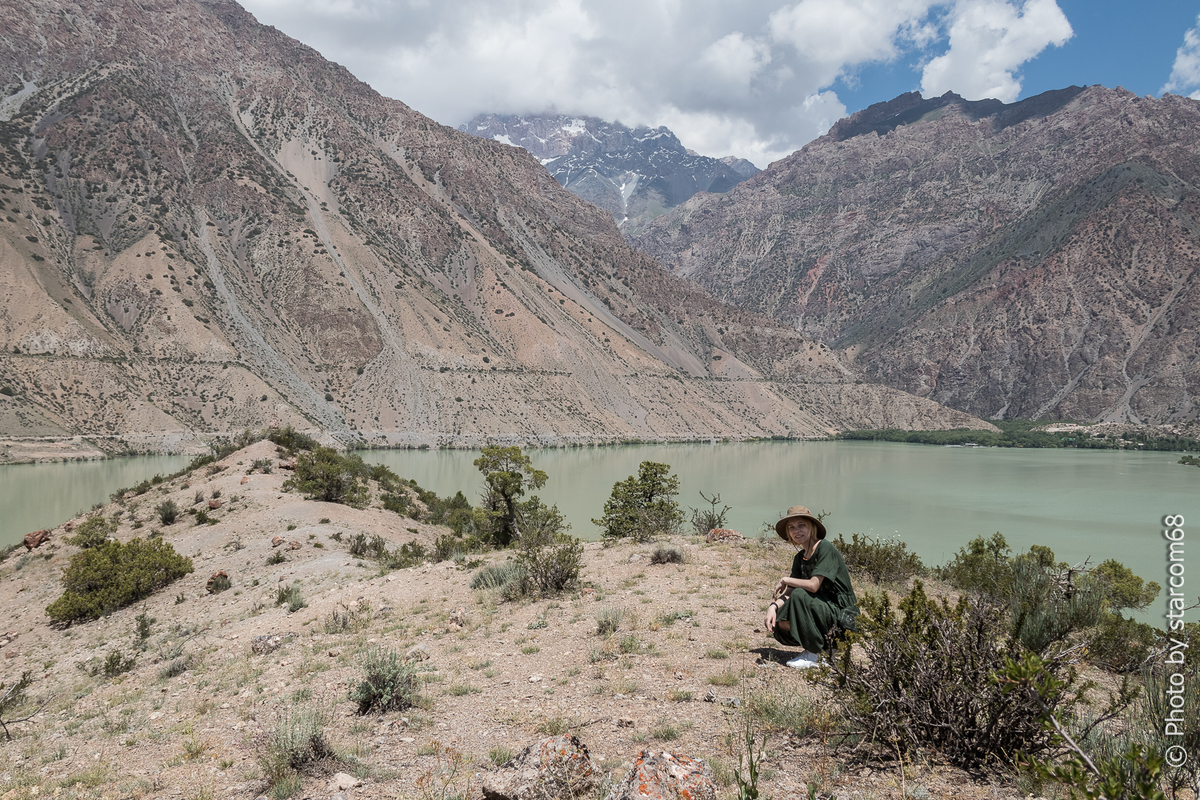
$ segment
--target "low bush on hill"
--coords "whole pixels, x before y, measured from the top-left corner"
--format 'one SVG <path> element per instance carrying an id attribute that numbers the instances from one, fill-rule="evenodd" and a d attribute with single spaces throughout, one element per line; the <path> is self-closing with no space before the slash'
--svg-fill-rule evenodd
<path id="1" fill-rule="evenodd" d="M 66 540 L 68 544 L 84 549 L 90 549 L 104 544 L 117 529 L 116 523 L 106 520 L 100 516 L 94 516 L 89 518 L 75 528 L 73 535 Z"/>
<path id="2" fill-rule="evenodd" d="M 294 473 L 283 485 L 284 490 L 297 490 L 314 500 L 343 504 L 356 508 L 364 508 L 370 500 L 370 493 L 366 485 L 370 470 L 360 457 L 353 455 L 341 455 L 332 448 L 318 447 L 310 452 L 304 452 L 299 455 Z"/>
<path id="3" fill-rule="evenodd" d="M 895 585 L 902 584 L 914 575 L 924 575 L 927 571 L 919 557 L 907 548 L 906 543 L 896 538 L 883 538 L 854 533 L 850 542 L 840 535 L 833 542 L 837 550 L 843 557 L 851 574 L 865 576 L 875 583 L 882 585 Z"/>
<path id="4" fill-rule="evenodd" d="M 77 552 L 71 559 L 61 579 L 65 592 L 45 609 L 52 620 L 67 623 L 83 619 L 94 619 L 138 601 L 194 570 L 191 559 L 177 554 L 171 545 L 161 539 L 142 540 L 136 538 L 126 543 L 111 541 Z"/>
<path id="5" fill-rule="evenodd" d="M 350 699 L 357 704 L 359 714 L 405 710 L 417 704 L 420 681 L 412 666 L 404 662 L 400 655 L 390 649 L 372 648 L 366 652 L 361 665 L 363 675 L 361 680 L 350 692 Z"/>

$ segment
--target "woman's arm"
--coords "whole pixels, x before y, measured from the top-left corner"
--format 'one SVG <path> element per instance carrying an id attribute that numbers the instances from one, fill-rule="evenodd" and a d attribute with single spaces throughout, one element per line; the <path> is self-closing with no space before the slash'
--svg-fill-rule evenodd
<path id="1" fill-rule="evenodd" d="M 781 578 L 775 590 L 774 597 L 776 598 L 788 595 L 792 589 L 800 589 L 812 594 L 818 593 L 824 579 L 824 576 L 815 576 L 808 579 L 804 579 L 789 577 L 785 577 Z"/>

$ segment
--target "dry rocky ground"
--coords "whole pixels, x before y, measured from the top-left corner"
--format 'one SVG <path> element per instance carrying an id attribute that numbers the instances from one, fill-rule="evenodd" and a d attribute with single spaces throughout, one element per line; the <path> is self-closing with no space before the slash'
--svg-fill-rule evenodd
<path id="1" fill-rule="evenodd" d="M 58 578 L 74 550 L 61 526 L 39 549 L 0 564 L 0 604 L 4 613 L 0 676 L 7 683 L 29 669 L 36 678 L 31 693 L 50 702 L 33 720 L 13 726 L 14 740 L 0 743 L 0 799 L 63 797 L 255 798 L 269 790 L 255 753 L 283 713 L 314 708 L 327 715 L 326 734 L 346 760 L 306 775 L 299 797 L 332 798 L 334 772 L 353 773 L 361 784 L 344 792 L 347 798 L 480 796 L 481 776 L 502 759 L 550 733 L 575 732 L 613 783 L 621 779 L 641 749 L 667 750 L 708 760 L 724 798 L 735 797 L 740 728 L 748 719 L 759 729 L 804 718 L 817 731 L 769 730 L 760 789 L 773 798 L 805 797 L 809 785 L 842 798 L 1013 798 L 1027 796 L 1001 775 L 992 781 L 926 761 L 857 756 L 819 733 L 829 693 L 781 663 L 787 654 L 762 633 L 762 602 L 793 554 L 775 541 L 708 544 L 694 536 L 651 545 L 587 543 L 580 589 L 558 597 L 504 602 L 496 593 L 467 587 L 479 564 L 448 561 L 389 572 L 348 554 L 345 539 L 357 533 L 380 534 L 394 546 L 415 539 L 428 545 L 443 530 L 375 507 L 361 510 L 303 499 L 280 489 L 288 472 L 246 474 L 255 459 L 276 458 L 274 445 L 262 441 L 213 465 L 101 510 L 108 518 L 120 513 L 120 540 L 159 529 L 178 551 L 193 558 L 196 571 L 142 602 L 94 622 L 54 628 L 43 609 L 61 593 Z M 405 652 L 419 644 L 429 657 L 417 664 L 424 681 L 420 708 L 360 717 L 347 692 L 360 678 L 361 657 L 372 646 Z M 161 525 L 153 509 L 165 499 L 205 510 L 216 494 L 212 526 L 185 514 L 171 526 Z M 137 660 L 132 670 L 112 678 L 93 673 L 114 649 Z M 278 588 L 297 582 L 308 605 L 292 612 L 276 603 Z M 660 546 L 679 550 L 683 564 L 651 564 L 649 556 Z M 209 595 L 205 584 L 218 569 L 229 573 L 233 588 Z M 616 634 L 598 635 L 597 617 L 624 611 Z M 137 646 L 136 617 L 144 613 L 154 620 L 144 647 Z M 461 754 L 460 770 L 448 784 L 438 779 L 450 756 Z M 259 654 L 252 645 L 259 636 L 280 637 L 278 650 Z M 168 678 L 167 667 L 190 654 L 190 668 Z M 276 535 L 300 544 L 272 549 Z M 281 551 L 288 560 L 271 566 L 266 559 Z"/>

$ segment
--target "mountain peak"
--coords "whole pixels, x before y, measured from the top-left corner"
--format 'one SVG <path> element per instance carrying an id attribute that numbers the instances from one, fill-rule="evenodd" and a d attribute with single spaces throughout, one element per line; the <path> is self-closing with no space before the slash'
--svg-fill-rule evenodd
<path id="1" fill-rule="evenodd" d="M 572 193 L 609 211 L 628 236 L 642 229 L 648 221 L 700 192 L 722 193 L 759 171 L 751 162 L 734 156 L 718 159 L 702 156 L 684 147 L 670 128 L 641 126 L 631 129 L 619 122 L 610 122 L 594 117 L 546 113 L 534 115 L 481 114 L 458 128 L 465 133 L 525 148 L 535 155 L 558 181 Z"/>

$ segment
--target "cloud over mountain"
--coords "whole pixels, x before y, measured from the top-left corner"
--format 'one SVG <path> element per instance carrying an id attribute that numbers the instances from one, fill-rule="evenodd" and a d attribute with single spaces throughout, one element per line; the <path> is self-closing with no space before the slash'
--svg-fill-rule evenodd
<path id="1" fill-rule="evenodd" d="M 878 63 L 924 64 L 923 91 L 955 91 L 967 98 L 1015 100 L 1021 88 L 1020 67 L 1050 45 L 1062 45 L 1072 29 L 1054 0 L 897 0 L 756 0 L 735 4 L 706 0 L 680 4 L 666 0 L 504 0 L 432 4 L 415 0 L 253 0 L 246 5 L 265 22 L 286 20 L 287 33 L 304 39 L 386 95 L 401 98 L 447 125 L 460 125 L 478 112 L 533 113 L 549 110 L 598 116 L 632 125 L 669 126 L 693 150 L 720 155 L 736 153 L 764 166 L 821 134 L 848 111 L 836 90 L 854 82 L 856 70 Z"/>

